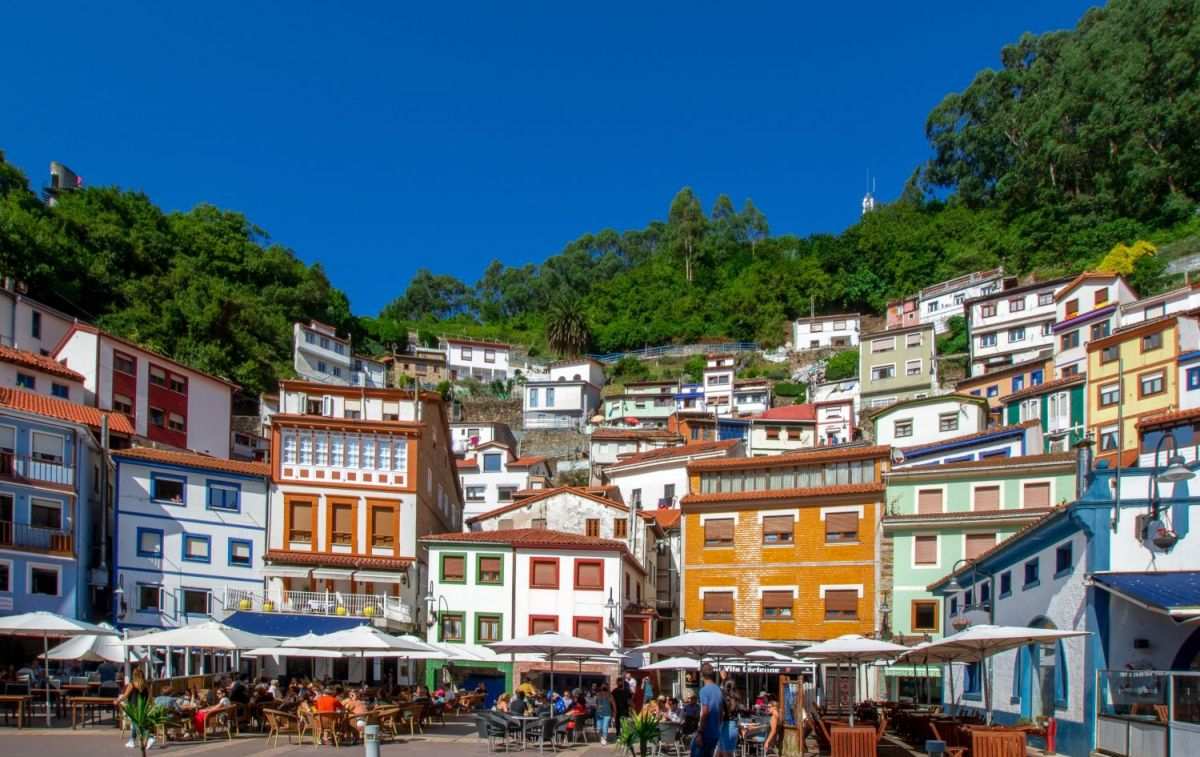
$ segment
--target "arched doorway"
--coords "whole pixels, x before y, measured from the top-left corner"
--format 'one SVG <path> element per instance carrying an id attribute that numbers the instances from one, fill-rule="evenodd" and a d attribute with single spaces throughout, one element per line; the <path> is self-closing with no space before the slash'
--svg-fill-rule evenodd
<path id="1" fill-rule="evenodd" d="M 1030 700 L 1027 716 L 1034 718 L 1041 716 L 1050 717 L 1054 716 L 1056 706 L 1065 706 L 1067 683 L 1067 675 L 1065 661 L 1065 649 L 1060 639 L 1044 644 L 1030 644 L 1021 656 L 1027 663 L 1026 675 L 1029 682 Z M 1040 617 L 1029 623 L 1029 627 L 1051 630 L 1056 630 L 1056 624 L 1044 617 Z"/>
<path id="2" fill-rule="evenodd" d="M 1180 646 L 1171 667 L 1172 670 L 1183 671 L 1200 671 L 1200 628 L 1196 629 Z"/>

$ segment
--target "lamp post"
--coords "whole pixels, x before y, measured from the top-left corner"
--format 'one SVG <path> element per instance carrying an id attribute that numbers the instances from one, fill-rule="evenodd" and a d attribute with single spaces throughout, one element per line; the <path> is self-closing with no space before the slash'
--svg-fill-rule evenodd
<path id="1" fill-rule="evenodd" d="M 878 611 L 880 615 L 880 623 L 879 638 L 885 641 L 889 641 L 893 636 L 889 626 L 889 617 L 891 612 L 891 608 L 887 601 L 886 594 L 882 595 Z"/>
<path id="2" fill-rule="evenodd" d="M 994 597 L 990 596 L 994 593 L 994 575 L 978 569 L 976 559 L 961 558 L 954 563 L 950 572 L 952 578 L 943 591 L 945 595 L 955 594 L 964 590 L 963 586 L 954 575 L 962 563 L 970 566 L 971 576 L 971 584 L 974 588 L 978 583 L 978 576 L 981 575 L 987 578 L 989 589 L 989 598 L 985 603 L 982 599 L 982 593 L 978 588 L 975 597 L 977 601 L 962 606 L 963 613 L 978 610 L 985 610 L 988 614 L 988 624 L 994 623 Z"/>
<path id="3" fill-rule="evenodd" d="M 613 596 L 612 588 L 610 586 L 609 597 L 604 607 L 608 612 L 608 622 L 606 628 L 606 632 L 610 635 L 615 635 L 619 633 L 620 625 L 617 616 L 617 611 L 619 607 Z"/>
<path id="4" fill-rule="evenodd" d="M 427 594 L 424 599 L 427 612 L 426 626 L 431 629 L 438 622 L 441 610 L 449 611 L 449 606 L 447 601 L 442 594 L 434 595 L 434 585 L 432 579 L 429 583 Z"/>
<path id="5" fill-rule="evenodd" d="M 1195 477 L 1194 473 L 1186 467 L 1184 459 L 1179 453 L 1178 444 L 1172 432 L 1164 432 L 1156 445 L 1151 475 L 1148 481 L 1148 512 L 1142 516 L 1140 526 L 1136 531 L 1139 540 L 1150 539 L 1156 547 L 1165 551 L 1172 550 L 1179 538 L 1170 525 L 1162 520 L 1162 511 L 1158 488 L 1159 482 L 1176 483 L 1187 481 Z M 1171 442 L 1172 453 L 1167 457 L 1167 467 L 1160 473 L 1157 468 L 1159 457 L 1168 438 Z M 1152 534 L 1151 529 L 1156 529 Z"/>

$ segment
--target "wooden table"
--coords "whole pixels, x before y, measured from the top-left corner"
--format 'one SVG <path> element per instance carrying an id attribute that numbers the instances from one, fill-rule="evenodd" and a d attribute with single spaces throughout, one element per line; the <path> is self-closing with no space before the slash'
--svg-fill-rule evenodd
<path id="1" fill-rule="evenodd" d="M 23 728 L 26 709 L 26 705 L 31 708 L 33 695 L 4 694 L 0 696 L 0 705 L 12 704 L 16 713 L 17 725 L 18 729 Z M 4 715 L 7 722 L 7 710 Z"/>
<path id="2" fill-rule="evenodd" d="M 92 723 L 98 723 L 94 716 L 98 710 L 102 710 L 106 706 L 112 708 L 115 716 L 116 707 L 113 703 L 114 699 L 110 697 L 90 696 L 69 697 L 67 703 L 71 710 L 72 724 L 73 731 L 79 726 L 88 724 L 88 716 L 92 714 Z"/>

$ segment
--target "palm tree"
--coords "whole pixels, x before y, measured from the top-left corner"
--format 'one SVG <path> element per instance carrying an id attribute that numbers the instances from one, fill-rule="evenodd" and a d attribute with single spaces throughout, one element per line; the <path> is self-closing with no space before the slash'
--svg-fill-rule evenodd
<path id="1" fill-rule="evenodd" d="M 549 346 L 552 350 L 569 358 L 577 357 L 586 351 L 590 342 L 590 334 L 579 298 L 574 296 L 563 296 L 552 302 L 546 316 L 546 335 Z"/>

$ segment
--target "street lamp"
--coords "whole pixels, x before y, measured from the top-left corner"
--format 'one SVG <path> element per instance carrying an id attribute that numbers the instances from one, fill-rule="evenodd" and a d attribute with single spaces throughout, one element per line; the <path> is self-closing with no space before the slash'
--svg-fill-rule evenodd
<path id="1" fill-rule="evenodd" d="M 618 622 L 616 613 L 619 608 L 618 604 L 614 600 L 612 588 L 610 586 L 609 596 L 607 601 L 604 606 L 609 613 L 606 631 L 609 635 L 614 635 L 618 633 L 620 627 Z"/>
<path id="2" fill-rule="evenodd" d="M 447 601 L 443 595 L 434 595 L 434 585 L 432 579 L 429 583 L 428 592 L 424 599 L 427 611 L 427 615 L 426 626 L 432 628 L 438 621 L 438 615 L 440 610 L 444 609 L 448 612 L 450 608 Z"/>
<path id="3" fill-rule="evenodd" d="M 879 634 L 881 639 L 887 641 L 891 639 L 892 637 L 888 621 L 891 612 L 891 608 L 887 601 L 886 594 L 882 596 L 878 611 L 881 617 L 880 630 Z"/>
<path id="4" fill-rule="evenodd" d="M 966 564 L 970 566 L 971 574 L 971 585 L 975 587 L 978 583 L 978 576 L 981 575 L 987 578 L 989 582 L 989 599 L 985 602 L 982 598 L 982 584 L 977 590 L 976 601 L 962 606 L 963 613 L 978 610 L 985 610 L 988 614 L 988 623 L 994 623 L 994 606 L 991 595 L 995 576 L 978 569 L 976 559 L 961 558 L 954 563 L 950 571 L 951 579 L 942 592 L 946 595 L 951 595 L 963 591 L 964 587 L 954 575 L 960 564 Z M 964 616 L 963 628 L 968 624 Z"/>
<path id="5" fill-rule="evenodd" d="M 1179 453 L 1178 444 L 1173 433 L 1164 432 L 1156 445 L 1151 475 L 1148 481 L 1148 494 L 1149 508 L 1148 513 L 1142 516 L 1140 526 L 1135 532 L 1141 542 L 1149 538 L 1157 548 L 1168 551 L 1174 547 L 1178 540 L 1178 536 L 1167 522 L 1163 522 L 1158 486 L 1159 482 L 1176 483 L 1187 481 L 1195 477 L 1194 473 L 1186 467 L 1184 459 Z M 1157 469 L 1158 461 L 1164 444 L 1169 439 L 1171 443 L 1172 453 L 1167 459 L 1167 468 L 1160 473 Z"/>

